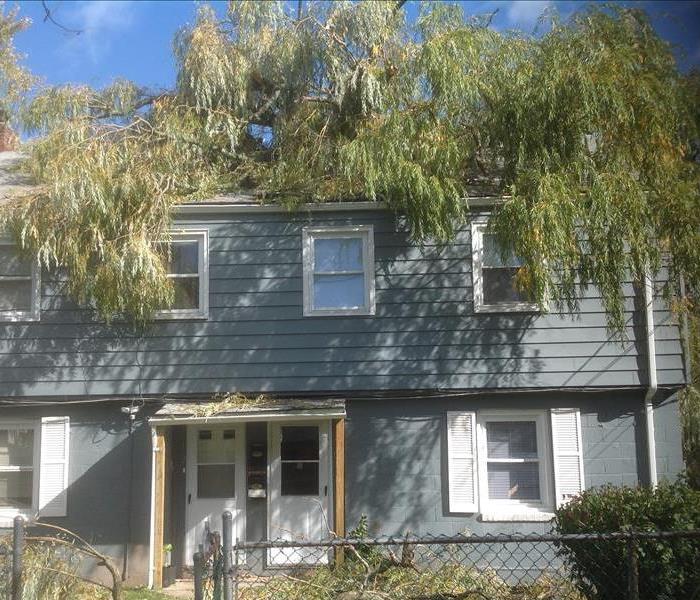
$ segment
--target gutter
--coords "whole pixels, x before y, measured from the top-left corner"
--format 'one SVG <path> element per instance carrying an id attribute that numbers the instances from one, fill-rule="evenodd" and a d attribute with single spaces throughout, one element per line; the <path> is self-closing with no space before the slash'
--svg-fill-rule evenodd
<path id="1" fill-rule="evenodd" d="M 148 589 L 154 589 L 155 566 L 154 562 L 155 524 L 154 520 L 155 516 L 155 482 L 156 460 L 157 447 L 156 438 L 156 428 L 151 426 L 152 457 L 151 476 L 151 491 L 150 514 L 149 545 L 148 574 Z"/>
<path id="2" fill-rule="evenodd" d="M 645 415 L 649 472 L 649 485 L 655 488 L 658 484 L 658 478 L 656 460 L 656 449 L 653 410 L 653 399 L 658 389 L 655 341 L 655 332 L 653 306 L 653 279 L 649 271 L 645 274 L 644 291 L 644 298 L 646 313 L 646 334 L 648 367 L 649 379 L 647 391 L 645 395 L 644 404 Z"/>
<path id="3" fill-rule="evenodd" d="M 392 210 L 386 202 L 372 201 L 306 203 L 291 209 L 280 204 L 262 204 L 253 202 L 253 198 L 231 195 L 233 196 L 220 196 L 208 201 L 178 204 L 171 209 L 177 215 L 225 214 L 226 213 L 269 213 L 342 212 L 369 211 L 387 211 Z M 469 197 L 464 199 L 469 205 L 469 209 L 489 209 L 507 200 L 511 196 L 482 196 L 478 197 Z"/>

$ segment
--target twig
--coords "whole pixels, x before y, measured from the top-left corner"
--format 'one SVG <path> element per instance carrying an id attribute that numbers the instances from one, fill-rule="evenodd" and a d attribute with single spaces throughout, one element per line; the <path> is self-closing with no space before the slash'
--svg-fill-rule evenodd
<path id="1" fill-rule="evenodd" d="M 49 21 L 54 25 L 68 33 L 79 35 L 83 33 L 83 30 L 77 29 L 72 29 L 67 27 L 55 20 L 50 9 L 47 4 L 46 0 L 41 0 L 41 3 L 44 10 L 45 14 L 43 21 L 45 22 Z"/>

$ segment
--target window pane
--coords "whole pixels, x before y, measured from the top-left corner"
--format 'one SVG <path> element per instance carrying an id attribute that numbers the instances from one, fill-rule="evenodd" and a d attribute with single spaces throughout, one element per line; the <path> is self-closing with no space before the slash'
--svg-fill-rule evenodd
<path id="1" fill-rule="evenodd" d="M 33 472 L 29 471 L 21 472 L 0 472 L 0 506 L 9 506 L 15 508 L 32 508 L 32 500 Z"/>
<path id="2" fill-rule="evenodd" d="M 488 458 L 528 458 L 538 458 L 537 446 L 536 421 L 516 421 L 508 422 L 492 421 L 486 423 L 487 437 L 487 450 Z"/>
<path id="3" fill-rule="evenodd" d="M 281 496 L 288 496 L 308 495 L 315 496 L 319 495 L 319 466 L 317 462 L 305 463 L 283 462 L 281 476 Z"/>
<path id="4" fill-rule="evenodd" d="M 31 280 L 9 281 L 0 280 L 0 311 L 31 311 L 32 284 Z"/>
<path id="5" fill-rule="evenodd" d="M 282 461 L 309 460 L 319 460 L 319 434 L 318 427 L 314 426 L 282 426 L 281 457 Z"/>
<path id="6" fill-rule="evenodd" d="M 314 309 L 346 308 L 361 307 L 365 307 L 365 279 L 363 274 L 355 275 L 315 275 L 314 280 Z"/>
<path id="7" fill-rule="evenodd" d="M 168 266 L 168 272 L 176 274 L 198 274 L 198 264 L 199 246 L 198 242 L 194 241 L 181 242 L 173 241 L 171 244 L 171 260 Z"/>
<path id="8" fill-rule="evenodd" d="M 523 262 L 512 254 L 505 263 L 501 258 L 500 249 L 495 236 L 491 234 L 483 234 L 483 265 L 489 267 L 520 267 Z"/>
<path id="9" fill-rule="evenodd" d="M 489 499 L 534 500 L 540 500 L 539 473 L 539 463 L 534 461 L 529 463 L 489 463 L 487 467 L 488 471 L 488 487 Z"/>
<path id="10" fill-rule="evenodd" d="M 518 290 L 515 281 L 518 268 L 484 268 L 482 271 L 484 304 L 491 304 L 520 302 L 527 302 L 530 300 L 526 296 Z"/>
<path id="11" fill-rule="evenodd" d="M 0 467 L 5 466 L 20 466 L 29 467 L 33 466 L 34 431 L 31 429 L 0 429 Z"/>
<path id="12" fill-rule="evenodd" d="M 204 463 L 231 463 L 235 462 L 235 438 L 230 436 L 224 436 L 225 431 L 217 430 L 200 430 L 197 443 L 197 462 L 201 464 Z"/>
<path id="13" fill-rule="evenodd" d="M 322 238 L 314 240 L 314 272 L 334 271 L 363 270 L 362 255 L 363 242 L 362 238 Z"/>
<path id="14" fill-rule="evenodd" d="M 233 464 L 228 465 L 199 465 L 197 472 L 197 498 L 231 498 L 235 497 L 235 468 Z"/>
<path id="15" fill-rule="evenodd" d="M 199 308 L 199 277 L 189 277 L 185 278 L 171 278 L 173 284 L 175 297 L 171 309 L 195 309 Z"/>
<path id="16" fill-rule="evenodd" d="M 31 266 L 31 261 L 21 257 L 16 248 L 10 245 L 0 245 L 0 276 L 31 276 L 32 271 Z"/>

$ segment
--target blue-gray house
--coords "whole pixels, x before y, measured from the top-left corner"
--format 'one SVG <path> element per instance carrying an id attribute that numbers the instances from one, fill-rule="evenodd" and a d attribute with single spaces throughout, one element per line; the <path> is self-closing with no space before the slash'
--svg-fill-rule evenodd
<path id="1" fill-rule="evenodd" d="M 484 226 L 493 198 L 472 199 L 472 220 L 449 245 L 413 244 L 403 219 L 377 203 L 341 203 L 306 206 L 294 213 L 233 196 L 179 207 L 174 217 L 170 270 L 177 301 L 146 329 L 136 331 L 124 323 L 105 324 L 66 295 L 61 271 L 49 272 L 19 258 L 9 238 L 0 242 L 0 527 L 19 514 L 48 520 L 76 531 L 116 559 L 130 581 L 159 585 L 184 571 L 208 530 L 218 530 L 222 510 L 233 512 L 235 537 L 257 540 L 263 537 L 319 538 L 351 528 L 365 513 L 374 532 L 385 534 L 538 531 L 547 530 L 554 508 L 584 488 L 604 484 L 649 484 L 682 470 L 679 417 L 674 393 L 686 380 L 680 330 L 659 292 L 660 282 L 627 291 L 627 341 L 623 344 L 610 337 L 597 291 L 589 290 L 578 314 L 539 313 L 513 286 L 518 260 L 503 262 Z"/>

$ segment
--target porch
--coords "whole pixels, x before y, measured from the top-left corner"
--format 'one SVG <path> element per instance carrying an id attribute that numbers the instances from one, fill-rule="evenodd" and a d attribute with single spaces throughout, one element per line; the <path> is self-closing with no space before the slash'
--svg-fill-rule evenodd
<path id="1" fill-rule="evenodd" d="M 267 400 L 262 398 L 245 402 L 177 403 L 164 405 L 150 420 L 152 439 L 151 515 L 149 584 L 157 589 L 191 577 L 194 552 L 206 551 L 215 534 L 222 531 L 221 515 L 225 510 L 233 514 L 233 540 L 254 542 L 265 539 L 308 540 L 328 539 L 331 532 L 341 536 L 345 534 L 344 512 L 345 404 L 343 400 Z M 261 558 L 267 566 L 274 567 L 276 558 L 272 552 Z"/>

